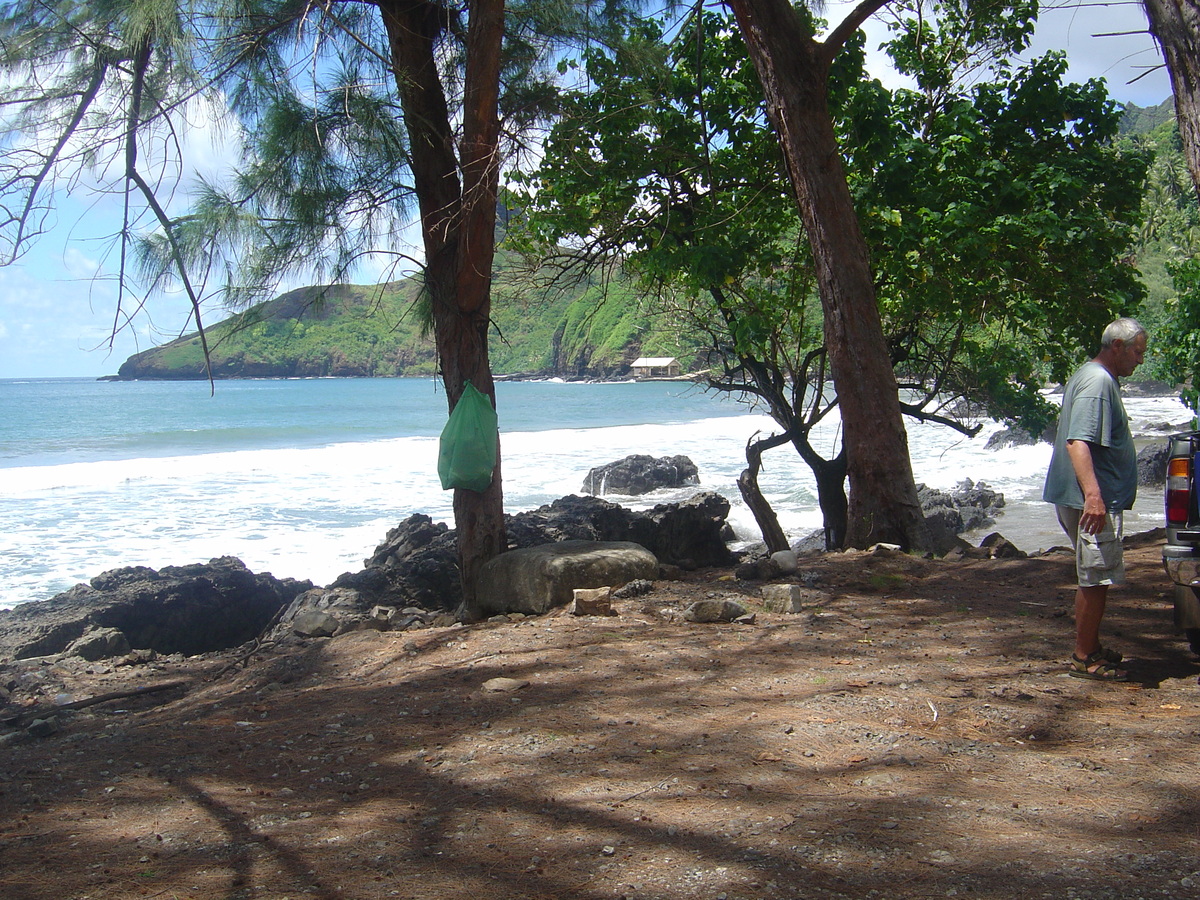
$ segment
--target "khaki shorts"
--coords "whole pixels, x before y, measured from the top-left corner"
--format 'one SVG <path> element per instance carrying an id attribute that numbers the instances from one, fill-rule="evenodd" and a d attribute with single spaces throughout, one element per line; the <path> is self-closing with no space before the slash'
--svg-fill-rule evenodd
<path id="1" fill-rule="evenodd" d="M 1094 535 L 1079 532 L 1081 510 L 1063 506 L 1056 506 L 1059 522 L 1070 537 L 1075 548 L 1078 585 L 1085 587 L 1112 585 L 1122 585 L 1126 583 L 1122 548 L 1123 526 L 1123 513 L 1119 511 L 1108 513 L 1103 530 Z"/>

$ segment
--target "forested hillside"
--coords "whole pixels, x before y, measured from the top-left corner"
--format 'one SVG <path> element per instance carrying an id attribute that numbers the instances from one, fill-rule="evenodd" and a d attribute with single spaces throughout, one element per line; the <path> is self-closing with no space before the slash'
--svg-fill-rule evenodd
<path id="1" fill-rule="evenodd" d="M 259 377 L 373 377 L 433 375 L 436 367 L 432 336 L 425 330 L 419 304 L 419 281 L 408 279 L 378 286 L 346 285 L 301 288 L 256 306 L 207 329 L 212 375 L 218 378 Z M 695 354 L 681 335 L 650 314 L 649 307 L 624 282 L 587 282 L 545 290 L 536 286 L 543 281 L 523 270 L 516 256 L 502 252 L 497 257 L 490 353 L 497 375 L 530 374 L 567 377 L 616 377 L 627 373 L 629 364 L 639 356 L 677 356 L 690 366 Z M 194 333 L 131 357 L 119 368 L 120 379 L 195 379 L 207 377 L 200 337 Z"/>
<path id="2" fill-rule="evenodd" d="M 1129 105 L 1122 123 L 1122 141 L 1133 142 L 1153 151 L 1153 158 L 1143 196 L 1142 219 L 1136 256 L 1136 265 L 1146 288 L 1146 296 L 1136 314 L 1158 340 L 1152 340 L 1145 365 L 1138 371 L 1143 375 L 1173 383 L 1180 380 L 1181 373 L 1168 361 L 1170 338 L 1177 324 L 1179 291 L 1170 271 L 1193 257 L 1200 248 L 1200 207 L 1188 173 L 1174 116 L 1173 100 L 1169 98 L 1158 106 L 1142 109 Z"/>

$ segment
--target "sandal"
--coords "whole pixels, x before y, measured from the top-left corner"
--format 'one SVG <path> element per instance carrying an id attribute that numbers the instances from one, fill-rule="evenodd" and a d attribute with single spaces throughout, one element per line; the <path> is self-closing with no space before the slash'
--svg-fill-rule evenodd
<path id="1" fill-rule="evenodd" d="M 1068 674 L 1075 677 L 1092 680 L 1114 682 L 1124 682 L 1128 680 L 1128 673 L 1118 669 L 1106 656 L 1106 651 L 1102 647 L 1083 660 L 1072 654 Z"/>

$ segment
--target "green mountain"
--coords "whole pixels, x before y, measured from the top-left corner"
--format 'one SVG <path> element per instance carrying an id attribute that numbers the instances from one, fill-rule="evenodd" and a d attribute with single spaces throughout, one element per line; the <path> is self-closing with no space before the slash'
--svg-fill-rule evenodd
<path id="1" fill-rule="evenodd" d="M 1169 96 L 1157 106 L 1143 108 L 1131 103 L 1124 104 L 1124 112 L 1119 125 L 1119 135 L 1139 135 L 1149 133 L 1166 122 L 1173 122 L 1176 114 L 1173 96 Z"/>
<path id="2" fill-rule="evenodd" d="M 276 377 L 378 377 L 432 375 L 437 370 L 432 335 L 423 328 L 419 307 L 420 281 L 412 278 L 379 286 L 341 285 L 300 288 L 255 306 L 206 329 L 212 375 L 217 378 Z M 677 330 L 651 314 L 648 301 L 635 293 L 627 282 L 580 282 L 547 290 L 536 287 L 540 280 L 522 270 L 515 255 L 498 253 L 489 350 L 495 374 L 606 378 L 628 374 L 629 364 L 639 356 L 676 356 L 687 366 L 693 361 Z M 120 367 L 117 379 L 202 379 L 207 377 L 199 333 L 193 333 L 131 357 Z"/>

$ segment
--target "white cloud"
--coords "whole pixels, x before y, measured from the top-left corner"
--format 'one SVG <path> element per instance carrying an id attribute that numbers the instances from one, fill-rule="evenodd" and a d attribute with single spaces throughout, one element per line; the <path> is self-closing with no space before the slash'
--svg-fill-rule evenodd
<path id="1" fill-rule="evenodd" d="M 100 273 L 100 261 L 87 255 L 76 245 L 71 245 L 66 248 L 64 255 L 64 274 L 70 279 L 89 279 Z"/>
<path id="2" fill-rule="evenodd" d="M 1143 8 L 1138 0 L 1121 0 L 1103 5 L 1085 0 L 1049 0 L 1055 7 L 1043 6 L 1028 57 L 1040 56 L 1049 50 L 1066 50 L 1069 63 L 1068 78 L 1078 83 L 1094 78 L 1105 78 L 1111 97 L 1122 102 L 1132 102 L 1140 106 L 1155 106 L 1172 94 L 1165 69 L 1158 68 L 1162 63 L 1161 53 L 1149 32 Z M 864 25 L 867 41 L 869 70 L 887 86 L 899 86 L 904 81 L 891 68 L 887 55 L 878 49 L 879 44 L 891 36 L 884 19 L 888 14 L 886 9 Z M 823 16 L 834 25 L 858 4 L 858 0 L 830 0 Z"/>

